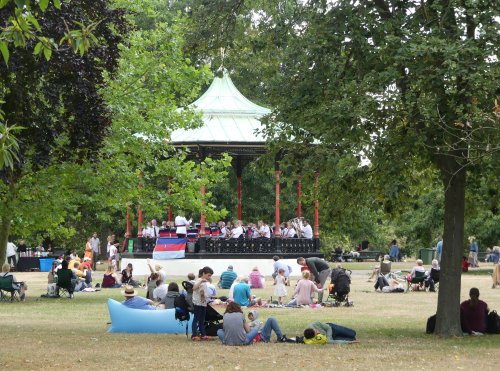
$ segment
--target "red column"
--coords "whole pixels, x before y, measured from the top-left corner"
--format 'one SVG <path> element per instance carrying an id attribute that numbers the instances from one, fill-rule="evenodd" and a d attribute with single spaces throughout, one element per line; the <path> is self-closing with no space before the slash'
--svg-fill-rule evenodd
<path id="1" fill-rule="evenodd" d="M 275 228 L 274 233 L 276 237 L 280 237 L 280 170 L 275 170 L 276 182 L 275 191 L 276 195 L 275 214 Z"/>
<path id="2" fill-rule="evenodd" d="M 200 236 L 204 236 L 205 234 L 205 222 L 206 224 L 205 218 L 204 209 L 203 211 L 205 204 L 205 198 L 206 190 L 205 185 L 202 185 L 201 189 L 202 201 L 202 208 L 200 226 Z"/>
<path id="3" fill-rule="evenodd" d="M 237 216 L 238 220 L 242 220 L 242 181 L 241 176 L 238 176 L 237 179 Z"/>
<path id="4" fill-rule="evenodd" d="M 126 238 L 130 238 L 131 236 L 131 227 L 130 210 L 130 204 L 127 204 L 126 222 Z"/>
<path id="5" fill-rule="evenodd" d="M 142 231 L 143 217 L 141 204 L 138 204 L 138 230 L 137 237 L 141 238 L 143 236 Z"/>
<path id="6" fill-rule="evenodd" d="M 169 225 L 173 218 L 173 214 L 172 205 L 169 205 L 168 208 L 168 219 Z M 170 177 L 168 177 L 168 195 L 170 196 L 172 193 L 172 189 L 171 184 L 172 178 Z"/>
<path id="7" fill-rule="evenodd" d="M 301 177 L 299 174 L 298 178 L 297 191 L 297 198 L 298 202 L 297 207 L 297 217 L 300 218 L 301 216 Z"/>
<path id="8" fill-rule="evenodd" d="M 315 238 L 319 238 L 319 209 L 318 192 L 319 176 L 319 172 L 316 171 L 314 175 L 315 180 L 314 181 L 315 202 L 314 211 L 314 228 L 313 237 Z"/>

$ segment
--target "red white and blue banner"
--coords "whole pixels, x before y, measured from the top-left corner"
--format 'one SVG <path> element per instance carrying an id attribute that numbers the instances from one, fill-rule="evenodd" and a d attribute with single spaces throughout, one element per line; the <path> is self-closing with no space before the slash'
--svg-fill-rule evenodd
<path id="1" fill-rule="evenodd" d="M 178 238 L 160 237 L 157 241 L 153 253 L 153 260 L 159 260 L 178 259 L 185 258 L 185 251 L 187 240 L 186 238 Z"/>

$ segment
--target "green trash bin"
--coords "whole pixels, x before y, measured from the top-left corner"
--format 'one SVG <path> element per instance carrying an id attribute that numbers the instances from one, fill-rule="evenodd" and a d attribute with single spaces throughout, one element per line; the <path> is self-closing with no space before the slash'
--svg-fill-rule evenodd
<path id="1" fill-rule="evenodd" d="M 434 257 L 434 249 L 420 249 L 419 252 L 420 259 L 423 261 L 424 265 L 429 265 L 431 264 Z"/>
<path id="2" fill-rule="evenodd" d="M 127 243 L 127 247 L 128 253 L 133 253 L 134 249 L 134 239 L 128 239 Z"/>

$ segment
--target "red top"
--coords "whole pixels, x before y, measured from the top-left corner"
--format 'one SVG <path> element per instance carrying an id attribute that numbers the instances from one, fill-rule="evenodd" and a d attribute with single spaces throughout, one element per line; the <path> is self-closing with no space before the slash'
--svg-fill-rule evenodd
<path id="1" fill-rule="evenodd" d="M 460 307 L 461 311 L 461 322 L 462 328 L 465 332 L 470 333 L 473 331 L 477 332 L 486 333 L 487 313 L 488 308 L 487 305 L 484 301 L 480 300 L 474 305 L 473 305 L 471 300 L 467 300 L 462 303 Z"/>
<path id="2" fill-rule="evenodd" d="M 113 276 L 112 274 L 104 274 L 102 283 L 102 287 L 105 288 L 112 288 L 115 284 L 116 286 L 116 280 Z"/>

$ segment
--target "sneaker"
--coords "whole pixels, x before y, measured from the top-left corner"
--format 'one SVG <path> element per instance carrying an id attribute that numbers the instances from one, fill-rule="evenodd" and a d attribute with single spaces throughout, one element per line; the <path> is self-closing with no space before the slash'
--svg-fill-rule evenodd
<path id="1" fill-rule="evenodd" d="M 99 284 L 98 282 L 95 286 L 96 289 L 100 288 L 101 286 L 100 282 Z"/>
<path id="2" fill-rule="evenodd" d="M 284 342 L 288 342 L 288 337 L 287 339 L 286 335 L 282 335 L 279 339 L 278 337 L 278 342 L 282 343 Z"/>
<path id="3" fill-rule="evenodd" d="M 197 336 L 192 336 L 191 339 L 193 341 L 200 341 L 201 339 L 201 337 L 196 335 Z"/>
<path id="4" fill-rule="evenodd" d="M 211 341 L 212 339 L 211 337 L 207 336 L 201 336 L 200 340 L 205 341 Z"/>

